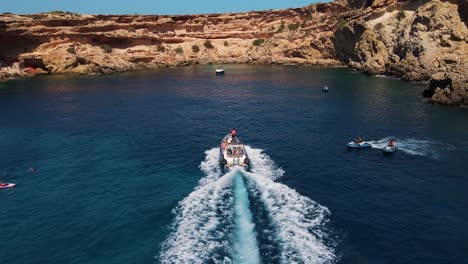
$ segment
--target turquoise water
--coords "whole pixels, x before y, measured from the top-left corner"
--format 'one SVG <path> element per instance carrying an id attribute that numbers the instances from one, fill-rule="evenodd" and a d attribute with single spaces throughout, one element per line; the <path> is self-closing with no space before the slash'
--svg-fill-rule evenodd
<path id="1" fill-rule="evenodd" d="M 0 84 L 0 175 L 3 181 L 17 183 L 16 189 L 0 190 L 0 198 L 2 202 L 0 252 L 1 263 L 360 263 L 463 263 L 468 256 L 468 180 L 466 176 L 468 153 L 468 114 L 455 108 L 428 105 L 419 98 L 424 86 L 388 78 L 371 77 L 343 68 L 307 68 L 276 66 L 236 65 L 226 67 L 226 76 L 214 76 L 214 66 L 198 66 L 104 76 L 49 76 Z M 252 166 L 248 171 L 222 172 L 218 165 L 218 143 L 231 127 L 235 127 L 246 143 Z M 373 148 L 365 150 L 348 150 L 345 145 L 359 135 L 371 142 Z M 397 137 L 400 150 L 391 155 L 384 155 L 382 149 L 389 137 Z M 326 94 L 320 90 L 326 82 L 331 91 Z"/>

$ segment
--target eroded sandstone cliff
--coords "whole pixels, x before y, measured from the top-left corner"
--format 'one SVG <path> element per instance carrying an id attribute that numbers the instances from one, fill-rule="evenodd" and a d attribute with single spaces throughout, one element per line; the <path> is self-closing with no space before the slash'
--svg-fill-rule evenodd
<path id="1" fill-rule="evenodd" d="M 424 95 L 437 103 L 459 103 L 468 101 L 468 32 L 466 24 L 466 0 L 454 1 L 400 1 L 394 0 L 356 1 L 350 0 L 351 4 L 360 9 L 351 9 L 343 13 L 341 26 L 336 31 L 334 40 L 337 57 L 352 67 L 373 74 L 385 74 L 401 77 L 402 79 L 429 82 L 429 88 L 425 91 Z"/>
<path id="2" fill-rule="evenodd" d="M 127 16 L 105 15 L 45 14 L 21 16 L 17 15 L 0 15 L 0 59 L 9 62 L 20 59 L 28 66 L 44 68 L 51 72 L 100 72 L 123 71 L 136 68 L 155 67 L 162 65 L 176 65 L 198 63 L 290 63 L 324 65 L 336 65 L 341 63 L 336 59 L 331 39 L 336 25 L 337 18 L 343 9 L 341 5 L 331 3 L 286 10 L 227 14 L 172 16 L 145 16 L 131 15 Z"/>
<path id="3" fill-rule="evenodd" d="M 398 76 L 404 79 L 429 82 L 429 88 L 424 94 L 434 102 L 445 103 L 457 103 L 468 102 L 467 0 L 339 0 L 332 3 L 316 4 L 301 8 L 283 10 L 225 14 L 166 16 L 146 15 L 81 15 L 66 13 L 19 15 L 8 14 L 0 15 L 0 60 L 8 64 L 20 60 L 28 67 L 44 69 L 49 72 L 98 73 L 108 73 L 134 69 L 202 63 L 267 63 L 321 65 L 337 65 L 344 64 L 371 74 L 384 74 Z"/>

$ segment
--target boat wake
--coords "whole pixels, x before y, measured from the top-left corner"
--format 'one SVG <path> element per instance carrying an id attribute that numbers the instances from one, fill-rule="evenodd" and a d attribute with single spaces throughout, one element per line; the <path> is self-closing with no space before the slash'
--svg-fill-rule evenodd
<path id="1" fill-rule="evenodd" d="M 241 169 L 235 169 L 223 175 L 219 167 L 219 150 L 216 148 L 206 151 L 206 159 L 201 163 L 200 168 L 206 175 L 192 193 L 179 203 L 175 211 L 176 216 L 172 226 L 172 231 L 162 246 L 159 258 L 161 263 L 307 263 L 329 263 L 335 260 L 334 248 L 336 243 L 327 235 L 326 226 L 330 212 L 327 208 L 300 194 L 286 185 L 276 182 L 285 172 L 261 150 L 246 146 L 251 162 L 251 173 Z"/>
<path id="2" fill-rule="evenodd" d="M 401 139 L 397 139 L 393 137 L 388 137 L 375 141 L 368 141 L 372 146 L 372 148 L 383 149 L 388 143 L 391 138 L 396 139 L 398 148 L 399 150 L 411 155 L 425 156 L 437 159 L 440 158 L 441 152 L 446 151 L 454 150 L 456 148 L 449 144 L 428 140 L 409 138 Z"/>

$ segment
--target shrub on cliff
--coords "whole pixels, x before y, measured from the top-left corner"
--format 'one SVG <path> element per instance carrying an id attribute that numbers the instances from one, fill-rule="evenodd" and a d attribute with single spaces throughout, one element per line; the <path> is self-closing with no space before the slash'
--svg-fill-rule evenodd
<path id="1" fill-rule="evenodd" d="M 383 29 L 384 27 L 384 26 L 381 22 L 377 24 L 376 23 L 375 29 L 379 31 Z"/>
<path id="2" fill-rule="evenodd" d="M 398 12 L 396 17 L 398 21 L 402 20 L 402 19 L 406 18 L 406 15 L 404 11 L 402 10 Z"/>
<path id="3" fill-rule="evenodd" d="M 104 44 L 106 45 L 102 45 L 101 48 L 105 53 L 112 53 L 112 47 L 108 46 L 110 45 Z"/>
<path id="4" fill-rule="evenodd" d="M 285 27 L 285 25 L 284 21 L 281 21 L 281 25 L 279 27 L 276 32 L 279 33 L 283 32 Z"/>
<path id="5" fill-rule="evenodd" d="M 71 54 L 74 54 L 75 56 L 76 52 L 75 47 L 74 46 L 70 46 L 66 51 Z"/>
<path id="6" fill-rule="evenodd" d="M 214 47 L 212 43 L 210 42 L 212 41 L 206 40 L 203 45 L 204 45 L 205 48 L 209 49 L 213 49 Z"/>
<path id="7" fill-rule="evenodd" d="M 192 50 L 194 53 L 198 53 L 200 50 L 199 46 L 198 45 L 194 45 L 192 46 Z"/>
<path id="8" fill-rule="evenodd" d="M 255 46 L 259 46 L 263 44 L 265 41 L 265 39 L 257 39 L 253 41 L 253 45 Z"/>
<path id="9" fill-rule="evenodd" d="M 337 28 L 340 29 L 341 29 L 346 26 L 347 23 L 346 20 L 344 20 L 341 16 L 338 21 Z"/>
<path id="10" fill-rule="evenodd" d="M 158 45 L 157 47 L 157 51 L 160 52 L 165 52 L 166 50 L 166 48 L 162 45 Z"/>
<path id="11" fill-rule="evenodd" d="M 178 54 L 183 54 L 184 52 L 182 47 L 177 47 L 174 51 Z"/>
<path id="12" fill-rule="evenodd" d="M 224 41 L 224 46 L 227 46 L 225 47 L 229 46 L 228 42 L 226 41 Z"/>
<path id="13" fill-rule="evenodd" d="M 297 23 L 293 23 L 295 24 L 290 24 L 289 23 L 288 28 L 290 31 L 294 31 L 298 29 L 299 28 L 299 24 Z"/>

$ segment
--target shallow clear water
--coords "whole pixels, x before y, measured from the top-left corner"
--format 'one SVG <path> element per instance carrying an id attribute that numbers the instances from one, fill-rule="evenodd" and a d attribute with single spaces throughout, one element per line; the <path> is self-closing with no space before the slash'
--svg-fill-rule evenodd
<path id="1" fill-rule="evenodd" d="M 423 103 L 419 96 L 424 86 L 388 78 L 371 77 L 342 68 L 306 68 L 275 66 L 238 65 L 226 67 L 226 76 L 214 76 L 214 66 L 199 66 L 95 77 L 51 76 L 0 84 L 0 175 L 4 181 L 17 183 L 16 189 L 0 190 L 1 211 L 0 218 L 0 258 L 2 263 L 154 263 L 176 261 L 195 263 L 234 263 L 244 255 L 268 263 L 322 263 L 328 261 L 342 263 L 463 263 L 468 257 L 468 177 L 468 113 L 449 107 L 434 106 Z M 235 128 L 247 144 L 252 166 L 251 171 L 221 172 L 217 166 L 217 145 L 230 126 Z M 364 150 L 348 150 L 345 145 L 358 134 L 371 141 L 373 148 Z M 397 137 L 401 149 L 391 155 L 384 155 L 382 149 L 387 137 Z M 240 232 L 248 233 L 242 238 L 258 248 L 245 248 L 235 237 Z M 326 83 L 331 88 L 329 93 L 323 94 L 320 87 Z M 34 174 L 26 171 L 31 167 L 38 169 Z"/>

